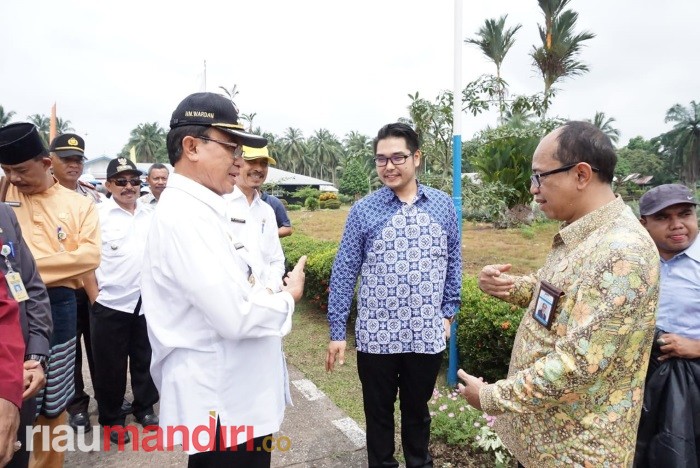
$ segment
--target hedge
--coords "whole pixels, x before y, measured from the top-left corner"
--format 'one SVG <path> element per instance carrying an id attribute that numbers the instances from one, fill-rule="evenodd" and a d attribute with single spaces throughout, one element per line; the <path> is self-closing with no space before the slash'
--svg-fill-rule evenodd
<path id="1" fill-rule="evenodd" d="M 472 275 L 465 275 L 462 285 L 461 297 L 462 302 L 458 319 L 457 340 L 460 357 L 460 366 L 468 372 L 483 377 L 490 382 L 503 378 L 507 373 L 513 341 L 523 313 L 522 309 L 485 294 L 479 290 L 476 277 Z M 304 296 L 318 307 L 323 314 L 327 311 L 328 299 L 328 289 L 332 265 L 338 249 L 338 243 L 331 241 L 320 241 L 296 232 L 294 235 L 281 239 L 286 259 L 287 269 L 291 270 L 302 255 L 307 255 L 305 291 Z M 354 299 L 351 315 L 356 311 Z"/>

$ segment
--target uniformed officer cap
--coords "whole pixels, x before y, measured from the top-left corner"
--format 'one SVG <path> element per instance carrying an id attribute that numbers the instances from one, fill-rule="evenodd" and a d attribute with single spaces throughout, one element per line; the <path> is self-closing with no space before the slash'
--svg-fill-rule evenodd
<path id="1" fill-rule="evenodd" d="M 173 113 L 170 123 L 170 129 L 186 126 L 208 126 L 216 128 L 233 136 L 244 145 L 257 148 L 264 147 L 267 143 L 267 139 L 258 135 L 246 132 L 243 125 L 238 122 L 238 110 L 231 100 L 219 94 L 207 92 L 202 92 L 189 95 L 181 102 Z"/>
<path id="2" fill-rule="evenodd" d="M 42 154 L 45 154 L 47 150 L 36 126 L 31 123 L 24 122 L 10 124 L 0 128 L 0 164 L 11 165 L 20 164 Z"/>
<path id="3" fill-rule="evenodd" d="M 76 156 L 84 158 L 85 144 L 84 139 L 76 134 L 70 133 L 67 133 L 56 136 L 51 142 L 49 150 L 53 153 L 62 158 L 67 157 Z"/>

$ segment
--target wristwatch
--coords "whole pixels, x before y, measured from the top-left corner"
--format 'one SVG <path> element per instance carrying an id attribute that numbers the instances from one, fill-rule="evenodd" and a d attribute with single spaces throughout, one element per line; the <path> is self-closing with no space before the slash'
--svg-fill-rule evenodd
<path id="1" fill-rule="evenodd" d="M 39 362 L 45 374 L 47 372 L 48 364 L 48 360 L 47 356 L 39 354 L 28 354 L 30 355 L 25 355 L 24 360 L 26 361 L 30 360 L 34 360 Z"/>

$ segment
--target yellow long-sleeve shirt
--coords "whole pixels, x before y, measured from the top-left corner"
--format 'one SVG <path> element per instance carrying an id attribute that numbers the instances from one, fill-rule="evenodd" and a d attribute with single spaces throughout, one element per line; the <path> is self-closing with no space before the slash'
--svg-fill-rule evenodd
<path id="1" fill-rule="evenodd" d="M 22 230 L 23 237 L 35 258 L 40 275 L 47 287 L 57 287 L 61 286 L 76 289 L 82 286 L 80 276 L 97 268 L 100 262 L 100 239 L 99 218 L 93 202 L 55 182 L 52 187 L 39 194 L 26 195 L 18 191 L 15 186 L 10 185 L 6 198 L 6 202 L 19 202 L 19 206 L 13 206 Z"/>

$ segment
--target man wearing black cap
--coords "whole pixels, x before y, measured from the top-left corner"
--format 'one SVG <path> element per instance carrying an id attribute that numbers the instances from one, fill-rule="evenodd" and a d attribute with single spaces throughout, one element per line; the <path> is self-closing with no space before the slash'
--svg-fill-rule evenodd
<path id="1" fill-rule="evenodd" d="M 101 197 L 93 185 L 78 180 L 83 172 L 83 167 L 85 159 L 85 142 L 81 136 L 71 133 L 66 133 L 56 136 L 52 141 L 49 148 L 52 164 L 52 170 L 53 174 L 61 185 L 83 196 L 96 203 L 101 203 Z M 69 423 L 76 430 L 81 426 L 87 433 L 91 428 L 89 423 L 88 410 L 90 397 L 85 393 L 82 372 L 82 348 L 81 337 L 84 342 L 90 377 L 94 377 L 94 367 L 91 346 L 89 318 L 90 301 L 84 287 L 76 289 L 77 317 L 76 351 L 75 368 L 75 394 L 68 405 Z M 96 291 L 90 292 L 94 296 Z"/>
<path id="2" fill-rule="evenodd" d="M 46 387 L 38 397 L 39 415 L 35 424 L 48 430 L 50 440 L 58 435 L 54 428 L 66 422 L 66 407 L 74 392 L 74 371 L 76 324 L 76 311 L 75 290 L 81 286 L 81 277 L 98 267 L 100 259 L 98 217 L 93 203 L 60 185 L 50 173 L 51 159 L 35 126 L 29 123 L 14 123 L 0 129 L 0 165 L 10 183 L 5 199 L 7 204 L 13 207 L 28 246 L 35 258 L 39 272 L 48 290 L 54 329 L 49 360 Z M 59 465 L 63 463 L 64 453 L 52 451 L 52 444 L 43 447 L 41 431 L 34 433 L 33 455 L 38 465 Z"/>
<path id="3" fill-rule="evenodd" d="M 661 276 L 659 302 L 656 318 L 656 333 L 647 375 L 644 402 L 638 435 L 635 462 L 635 467 L 676 466 L 698 466 L 700 461 L 700 243 L 698 236 L 697 200 L 691 190 L 681 184 L 668 184 L 653 188 L 644 194 L 639 201 L 641 222 L 656 244 L 660 255 Z"/>
<path id="4" fill-rule="evenodd" d="M 121 409 L 127 381 L 127 362 L 131 373 L 131 382 L 134 398 L 132 405 L 137 421 L 145 427 L 159 424 L 152 407 L 158 400 L 158 394 L 149 372 L 151 353 L 145 318 L 141 311 L 140 283 L 141 277 L 141 268 L 147 236 L 153 213 L 152 207 L 138 200 L 142 172 L 138 170 L 133 162 L 125 158 L 115 158 L 108 163 L 105 186 L 112 196 L 99 206 L 100 225 L 102 244 L 102 261 L 95 273 L 98 295 L 91 309 L 91 329 L 95 366 L 95 371 L 93 383 L 98 404 L 99 422 L 110 434 L 111 441 L 117 444 L 120 432 L 124 433 L 125 442 L 129 441 L 128 432 L 124 432 L 125 417 Z"/>
<path id="5" fill-rule="evenodd" d="M 245 249 L 234 240 L 223 196 L 233 190 L 239 170 L 242 145 L 261 147 L 267 144 L 265 138 L 245 132 L 238 120 L 238 112 L 230 100 L 214 93 L 196 93 L 185 98 L 173 113 L 167 143 L 170 162 L 175 168 L 158 203 L 149 233 L 142 273 L 143 308 L 153 351 L 151 373 L 160 394 L 160 420 L 162 428 L 186 427 L 188 432 L 176 431 L 171 439 L 190 454 L 189 466 L 270 466 L 270 453 L 262 449 L 263 438 L 279 429 L 284 414 L 286 373 L 281 347 L 281 337 L 290 330 L 294 303 L 303 293 L 305 256 L 288 275 L 281 292 L 271 294 L 251 271 Z M 194 428 L 212 428 L 198 440 L 206 447 L 192 442 Z M 247 427 L 246 433 L 229 429 Z M 226 447 L 236 447 L 231 451 L 219 451 Z M 220 444 L 219 431 L 225 440 Z"/>

